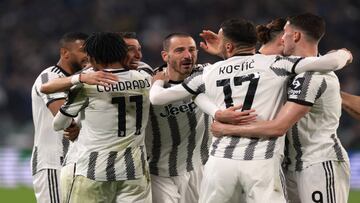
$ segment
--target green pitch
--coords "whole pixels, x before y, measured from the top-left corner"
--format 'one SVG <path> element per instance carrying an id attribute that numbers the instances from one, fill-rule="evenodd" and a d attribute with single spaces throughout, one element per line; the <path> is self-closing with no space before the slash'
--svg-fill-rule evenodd
<path id="1" fill-rule="evenodd" d="M 4 188 L 0 188 L 0 197 L 1 197 L 0 201 L 6 203 L 4 202 L 19 203 L 36 203 L 34 194 L 32 189 L 27 187 L 19 187 L 10 189 Z M 359 203 L 360 201 L 360 190 L 352 190 L 350 193 L 348 203 Z"/>

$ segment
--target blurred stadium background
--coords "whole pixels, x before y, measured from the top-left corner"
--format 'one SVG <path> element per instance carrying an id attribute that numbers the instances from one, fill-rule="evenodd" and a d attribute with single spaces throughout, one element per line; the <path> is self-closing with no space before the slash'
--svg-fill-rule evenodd
<path id="1" fill-rule="evenodd" d="M 81 31 L 89 33 L 97 31 L 136 31 L 143 46 L 144 61 L 155 67 L 161 64 L 160 50 L 163 37 L 172 32 L 179 31 L 191 33 L 199 43 L 198 33 L 203 29 L 209 29 L 217 31 L 219 24 L 225 19 L 231 17 L 244 17 L 252 20 L 256 23 L 265 23 L 276 17 L 283 17 L 304 12 L 312 12 L 324 17 L 327 23 L 327 32 L 320 45 L 320 50 L 322 54 L 332 49 L 346 47 L 352 51 L 354 58 L 353 63 L 347 68 L 337 72 L 341 82 L 342 90 L 355 94 L 360 95 L 360 87 L 359 83 L 360 75 L 359 65 L 360 43 L 360 0 L 304 0 L 300 1 L 280 0 L 187 0 L 180 1 L 142 0 L 121 1 L 113 0 L 31 0 L 1 0 L 0 5 L 0 151 L 0 202 L 35 202 L 31 187 L 30 165 L 29 161 L 33 142 L 33 126 L 31 114 L 31 101 L 30 92 L 32 84 L 39 73 L 47 67 L 56 63 L 58 59 L 58 53 L 57 40 L 67 31 Z M 341 123 L 338 133 L 343 144 L 350 154 L 351 162 L 351 186 L 352 190 L 349 202 L 360 202 L 360 166 L 360 125 L 343 112 Z M 218 60 L 199 51 L 199 62 L 213 62 Z"/>

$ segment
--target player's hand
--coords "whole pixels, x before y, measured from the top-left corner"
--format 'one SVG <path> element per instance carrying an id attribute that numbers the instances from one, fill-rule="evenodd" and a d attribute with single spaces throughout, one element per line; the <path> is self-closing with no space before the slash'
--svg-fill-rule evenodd
<path id="1" fill-rule="evenodd" d="M 210 54 L 220 56 L 221 49 L 220 48 L 220 40 L 219 36 L 215 33 L 209 30 L 204 30 L 198 35 L 203 38 L 204 42 L 200 42 L 200 47 L 206 52 Z"/>
<path id="2" fill-rule="evenodd" d="M 240 110 L 242 107 L 242 105 L 239 105 L 237 106 L 230 107 L 224 110 L 218 110 L 215 114 L 215 120 L 219 121 L 223 123 L 226 123 L 238 125 L 244 125 L 249 124 L 255 121 L 256 119 L 257 114 L 253 113 L 256 111 L 253 109 L 242 111 L 237 111 Z"/>
<path id="3" fill-rule="evenodd" d="M 157 80 L 162 80 L 166 82 L 169 80 L 169 77 L 166 71 L 166 69 L 162 70 L 164 71 L 160 71 L 156 73 L 153 77 L 153 82 L 155 82 Z"/>
<path id="4" fill-rule="evenodd" d="M 116 84 L 118 81 L 118 80 L 117 76 L 111 73 L 102 71 L 97 71 L 95 72 L 85 73 L 81 73 L 80 79 L 82 83 L 85 83 L 91 85 L 100 85 L 108 87 L 109 86 L 112 84 Z"/>
<path id="5" fill-rule="evenodd" d="M 220 137 L 228 135 L 228 134 L 227 130 L 228 132 L 229 127 L 231 127 L 231 125 L 222 123 L 217 121 L 214 121 L 211 125 L 211 129 L 210 129 L 213 135 L 213 136 L 218 137 Z"/>
<path id="6" fill-rule="evenodd" d="M 347 52 L 349 52 L 347 53 L 351 56 L 350 57 L 347 61 L 346 65 L 349 65 L 351 62 L 352 64 L 353 56 L 350 50 L 349 50 L 345 48 L 340 49 L 343 50 Z"/>
<path id="7" fill-rule="evenodd" d="M 71 141 L 73 141 L 78 137 L 80 129 L 78 125 L 73 121 L 71 125 L 66 129 L 64 131 L 64 137 L 70 140 Z"/>

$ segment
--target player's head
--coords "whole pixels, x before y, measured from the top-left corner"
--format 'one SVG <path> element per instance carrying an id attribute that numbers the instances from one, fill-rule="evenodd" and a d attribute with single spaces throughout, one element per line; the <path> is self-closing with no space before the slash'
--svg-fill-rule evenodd
<path id="1" fill-rule="evenodd" d="M 283 44 L 281 39 L 283 35 L 284 29 L 284 27 L 286 23 L 286 19 L 284 18 L 276 18 L 267 24 L 261 25 L 256 26 L 257 37 L 258 41 L 262 45 L 261 50 L 264 50 L 269 53 L 263 53 L 266 54 L 282 54 L 283 52 Z"/>
<path id="2" fill-rule="evenodd" d="M 313 44 L 317 46 L 319 42 L 325 33 L 325 26 L 326 28 L 325 22 L 321 17 L 310 13 L 303 14 L 297 15 L 288 18 L 286 25 L 284 27 L 284 34 L 282 38 L 284 45 L 284 54 L 287 55 L 294 53 L 297 45 L 301 43 Z"/>
<path id="3" fill-rule="evenodd" d="M 142 57 L 141 45 L 140 44 L 137 38 L 137 36 L 135 32 L 119 32 L 118 34 L 122 37 L 126 44 L 128 48 L 128 51 L 127 56 L 124 62 L 124 65 L 128 67 L 130 69 L 137 69 L 140 61 L 141 61 Z"/>
<path id="4" fill-rule="evenodd" d="M 88 36 L 87 34 L 80 32 L 71 32 L 64 34 L 61 38 L 59 42 L 60 50 L 60 59 L 70 67 L 72 68 L 75 73 L 84 67 L 85 67 L 88 62 L 88 59 L 83 47 L 84 43 Z"/>
<path id="5" fill-rule="evenodd" d="M 255 51 L 255 46 L 257 42 L 256 30 L 254 24 L 250 21 L 240 18 L 235 19 L 230 19 L 225 21 L 221 24 L 220 29 L 218 33 L 220 40 L 220 45 L 221 53 L 224 58 L 228 58 L 235 54 L 237 50 L 250 49 Z"/>
<path id="6" fill-rule="evenodd" d="M 84 45 L 86 53 L 87 53 L 90 59 L 91 64 L 96 68 L 100 69 L 105 68 L 109 65 L 118 63 L 124 66 L 124 60 L 127 55 L 127 46 L 122 38 L 119 34 L 110 32 L 97 32 L 99 33 L 94 33 L 86 40 Z"/>
<path id="7" fill-rule="evenodd" d="M 161 53 L 163 60 L 167 63 L 167 67 L 175 72 L 180 75 L 188 76 L 192 71 L 195 64 L 197 60 L 197 56 L 198 52 L 195 41 L 189 34 L 185 33 L 172 33 L 165 37 L 163 44 L 163 50 Z"/>

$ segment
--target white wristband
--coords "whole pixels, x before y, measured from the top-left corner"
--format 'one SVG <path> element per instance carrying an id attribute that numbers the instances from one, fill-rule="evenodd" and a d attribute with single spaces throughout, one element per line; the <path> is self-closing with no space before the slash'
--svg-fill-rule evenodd
<path id="1" fill-rule="evenodd" d="M 82 83 L 80 81 L 80 74 L 75 74 L 77 75 L 73 75 L 71 78 L 71 82 L 74 86 L 75 85 Z"/>

